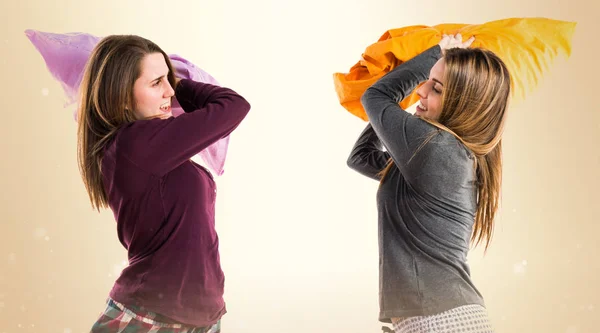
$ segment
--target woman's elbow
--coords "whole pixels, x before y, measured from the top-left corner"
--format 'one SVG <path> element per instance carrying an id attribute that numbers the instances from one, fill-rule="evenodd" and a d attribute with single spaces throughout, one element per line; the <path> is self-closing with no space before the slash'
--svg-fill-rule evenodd
<path id="1" fill-rule="evenodd" d="M 362 95 L 360 99 L 361 105 L 363 106 L 366 110 L 369 103 L 369 96 L 371 93 L 371 88 L 368 88 Z"/>
<path id="2" fill-rule="evenodd" d="M 357 171 L 358 171 L 359 165 L 357 157 L 354 155 L 350 155 L 346 161 L 346 165 L 351 169 Z"/>
<path id="3" fill-rule="evenodd" d="M 241 101 L 240 102 L 240 108 L 246 113 L 248 113 L 250 111 L 251 107 L 250 103 L 244 98 L 245 97 L 240 96 Z"/>
<path id="4" fill-rule="evenodd" d="M 246 116 L 249 112 L 251 108 L 251 106 L 249 102 L 243 97 L 239 95 L 238 94 L 238 98 L 235 101 L 232 108 L 238 116 L 242 119 L 246 117 Z"/>
<path id="5" fill-rule="evenodd" d="M 365 92 L 361 97 L 360 101 L 362 106 L 366 113 L 368 118 L 370 119 L 376 107 L 373 102 L 376 97 L 377 97 L 379 92 L 372 88 L 368 88 Z"/>

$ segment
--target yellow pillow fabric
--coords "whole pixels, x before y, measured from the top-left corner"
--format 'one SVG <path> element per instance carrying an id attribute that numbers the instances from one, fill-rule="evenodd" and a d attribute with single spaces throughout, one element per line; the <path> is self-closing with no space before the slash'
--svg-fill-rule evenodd
<path id="1" fill-rule="evenodd" d="M 440 42 L 443 34 L 454 34 L 461 33 L 464 41 L 475 35 L 475 40 L 470 46 L 487 49 L 498 55 L 506 64 L 511 75 L 513 96 L 524 97 L 526 92 L 535 87 L 544 72 L 559 52 L 563 52 L 568 57 L 571 53 L 571 39 L 577 23 L 541 18 L 511 18 L 479 24 L 441 24 L 434 26 L 410 26 L 389 30 L 382 35 L 379 41 L 367 47 L 360 60 L 351 68 L 349 73 L 334 73 L 335 90 L 341 105 L 352 114 L 366 121 L 368 118 L 360 102 L 360 98 L 366 89 L 391 70 L 399 65 Z M 405 110 L 418 101 L 418 97 L 414 91 L 399 104 Z"/>

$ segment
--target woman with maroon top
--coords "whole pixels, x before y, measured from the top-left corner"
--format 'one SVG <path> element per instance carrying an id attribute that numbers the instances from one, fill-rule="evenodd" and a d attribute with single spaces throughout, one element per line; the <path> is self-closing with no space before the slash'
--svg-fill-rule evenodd
<path id="1" fill-rule="evenodd" d="M 212 332 L 220 332 L 220 319 L 226 312 L 223 296 L 224 277 L 220 265 L 217 236 L 214 225 L 215 184 L 210 173 L 189 158 L 232 132 L 248 113 L 250 106 L 246 100 L 231 89 L 193 81 L 176 79 L 168 56 L 153 42 L 137 36 L 109 36 L 99 42 L 88 61 L 81 85 L 81 95 L 78 113 L 78 160 L 81 174 L 93 207 L 97 209 L 111 207 L 116 220 L 119 240 L 128 252 L 129 265 L 122 271 L 110 293 L 106 309 L 92 328 L 91 332 Z M 171 103 L 174 95 L 186 113 L 176 118 L 171 115 Z"/>

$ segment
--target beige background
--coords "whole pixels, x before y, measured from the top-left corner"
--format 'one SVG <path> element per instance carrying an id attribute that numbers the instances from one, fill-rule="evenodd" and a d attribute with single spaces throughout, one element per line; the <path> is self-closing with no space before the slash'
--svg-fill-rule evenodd
<path id="1" fill-rule="evenodd" d="M 346 168 L 346 157 L 365 123 L 347 113 L 336 101 L 331 73 L 349 70 L 366 46 L 374 42 L 387 29 L 415 24 L 478 23 L 509 17 L 539 16 L 578 22 L 571 59 L 559 58 L 536 91 L 525 102 L 513 106 L 505 140 L 503 205 L 494 241 L 485 258 L 479 248 L 470 255 L 473 278 L 484 295 L 497 332 L 552 332 L 567 333 L 600 332 L 599 219 L 595 212 L 599 205 L 600 135 L 598 39 L 600 9 L 597 1 L 478 1 L 466 0 L 425 2 L 389 0 L 219 1 L 26 1 L 2 1 L 0 11 L 3 15 L 0 68 L 3 119 L 1 123 L 0 232 L 0 333 L 33 332 L 84 333 L 104 308 L 104 301 L 127 255 L 117 240 L 112 212 L 96 213 L 91 209 L 76 167 L 75 128 L 71 109 L 63 108 L 64 94 L 23 32 L 27 28 L 53 32 L 88 32 L 97 35 L 133 33 L 152 39 L 168 52 L 184 56 L 251 101 L 253 110 L 232 137 L 225 175 L 219 179 L 217 215 L 229 313 L 224 317 L 223 332 L 379 332 L 375 193 L 377 184 Z"/>

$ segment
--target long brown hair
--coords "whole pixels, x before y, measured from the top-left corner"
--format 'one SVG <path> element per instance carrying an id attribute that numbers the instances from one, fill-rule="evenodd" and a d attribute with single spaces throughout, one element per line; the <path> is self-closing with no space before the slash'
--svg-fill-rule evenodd
<path id="1" fill-rule="evenodd" d="M 485 249 L 489 247 L 494 227 L 494 219 L 498 210 L 502 175 L 502 146 L 501 139 L 506 120 L 506 112 L 510 96 L 510 75 L 504 62 L 491 51 L 475 48 L 453 48 L 445 51 L 444 59 L 445 63 L 444 77 L 445 81 L 441 105 L 442 109 L 439 120 L 423 119 L 437 128 L 420 147 L 415 154 L 441 130 L 451 133 L 475 155 L 475 168 L 478 190 L 474 229 L 470 241 L 476 245 L 485 240 Z M 391 160 L 380 174 L 382 183 L 394 164 Z"/>
<path id="2" fill-rule="evenodd" d="M 141 74 L 141 63 L 145 56 L 152 53 L 162 53 L 169 69 L 168 79 L 172 87 L 176 84 L 172 66 L 166 53 L 154 43 L 144 38 L 133 35 L 112 35 L 104 38 L 95 46 L 86 65 L 80 88 L 80 98 L 77 113 L 78 126 L 77 141 L 78 166 L 93 208 L 99 210 L 108 207 L 108 198 L 103 184 L 101 167 L 104 148 L 122 125 L 130 123 L 136 120 L 135 113 L 134 84 Z"/>

